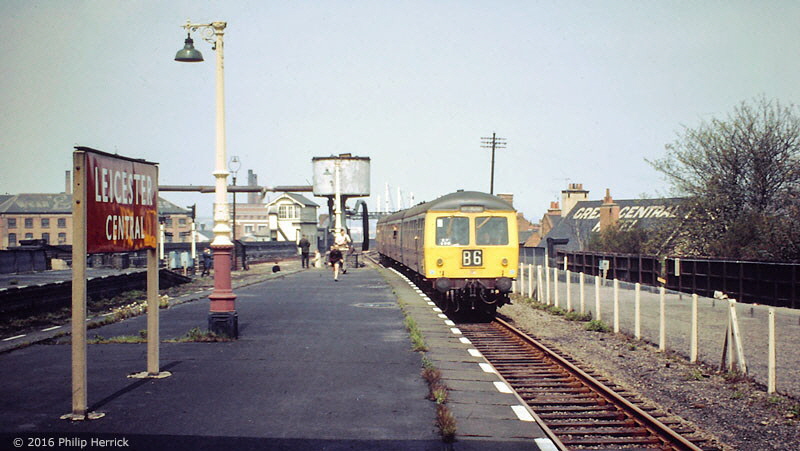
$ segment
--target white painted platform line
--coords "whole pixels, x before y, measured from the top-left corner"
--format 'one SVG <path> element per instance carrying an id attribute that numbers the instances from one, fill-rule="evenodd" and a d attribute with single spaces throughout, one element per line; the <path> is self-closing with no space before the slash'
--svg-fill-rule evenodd
<path id="1" fill-rule="evenodd" d="M 26 336 L 24 333 L 23 335 L 19 335 L 6 338 L 1 341 L 9 341 L 25 337 Z"/>
<path id="2" fill-rule="evenodd" d="M 440 312 L 437 316 L 440 318 L 445 319 L 447 318 L 447 316 L 441 313 Z"/>
<path id="3" fill-rule="evenodd" d="M 432 306 L 436 306 L 434 305 L 436 304 L 430 301 L 428 301 L 427 304 Z"/>
<path id="4" fill-rule="evenodd" d="M 448 319 L 449 320 L 445 320 L 445 324 L 449 326 L 455 326 L 455 323 L 452 321 Z"/>
<path id="5" fill-rule="evenodd" d="M 477 349 L 471 348 L 473 349 L 468 349 L 468 352 L 471 356 L 476 357 L 482 357 L 482 354 Z"/>
<path id="6" fill-rule="evenodd" d="M 470 340 L 469 339 L 465 337 L 462 337 L 458 340 L 462 343 L 467 344 L 471 344 Z"/>
<path id="7" fill-rule="evenodd" d="M 450 328 L 451 332 L 456 335 L 460 335 L 463 333 L 457 328 Z"/>
<path id="8" fill-rule="evenodd" d="M 442 310 L 437 307 L 435 307 L 434 309 L 433 307 L 433 311 L 438 313 L 442 313 Z"/>
<path id="9" fill-rule="evenodd" d="M 431 300 L 426 294 L 425 296 L 424 294 L 423 299 L 427 301 L 431 301 Z"/>
<path id="10" fill-rule="evenodd" d="M 524 406 L 518 405 L 512 405 L 511 407 L 514 412 L 521 421 L 529 422 L 533 422 L 535 421 L 530 413 Z"/>
<path id="11" fill-rule="evenodd" d="M 495 370 L 490 364 L 486 363 L 479 363 L 480 368 L 485 372 L 488 373 L 492 373 L 496 374 L 496 372 Z"/>
<path id="12" fill-rule="evenodd" d="M 493 382 L 493 383 L 497 390 L 501 393 L 512 394 L 513 390 L 505 383 L 500 381 L 495 381 L 497 382 Z"/>
<path id="13" fill-rule="evenodd" d="M 546 438 L 535 438 L 534 441 L 538 447 L 542 451 L 556 451 L 559 449 L 555 445 L 550 439 Z"/>
<path id="14" fill-rule="evenodd" d="M 55 326 L 47 328 L 40 330 L 43 332 L 45 332 L 55 330 L 60 328 L 63 326 Z"/>

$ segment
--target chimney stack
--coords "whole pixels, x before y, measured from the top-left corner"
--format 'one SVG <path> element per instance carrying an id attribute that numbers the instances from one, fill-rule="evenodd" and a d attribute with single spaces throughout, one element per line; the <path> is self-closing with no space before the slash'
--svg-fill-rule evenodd
<path id="1" fill-rule="evenodd" d="M 605 198 L 604 196 L 603 203 L 599 209 L 599 220 L 600 232 L 604 231 L 608 227 L 617 224 L 619 220 L 620 208 L 618 204 L 614 203 L 613 199 L 610 194 L 610 189 L 607 188 Z"/>
<path id="2" fill-rule="evenodd" d="M 72 188 L 71 171 L 67 170 L 65 176 L 65 194 L 70 195 L 72 194 Z"/>
<path id="3" fill-rule="evenodd" d="M 584 190 L 582 184 L 578 183 L 569 183 L 567 189 L 561 191 L 562 199 L 561 205 L 563 206 L 561 213 L 562 217 L 566 217 L 576 204 L 581 201 L 588 200 L 588 190 Z"/>

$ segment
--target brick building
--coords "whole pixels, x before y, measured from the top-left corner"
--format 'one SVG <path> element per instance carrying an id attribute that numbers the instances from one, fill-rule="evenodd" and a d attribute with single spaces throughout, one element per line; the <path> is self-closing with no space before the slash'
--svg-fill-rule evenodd
<path id="1" fill-rule="evenodd" d="M 68 193 L 49 194 L 35 193 L 24 193 L 13 195 L 0 195 L 0 250 L 18 246 L 21 240 L 32 239 L 40 239 L 51 245 L 72 245 L 72 195 Z M 191 242 L 191 212 L 159 197 L 159 216 L 165 225 L 166 242 Z"/>

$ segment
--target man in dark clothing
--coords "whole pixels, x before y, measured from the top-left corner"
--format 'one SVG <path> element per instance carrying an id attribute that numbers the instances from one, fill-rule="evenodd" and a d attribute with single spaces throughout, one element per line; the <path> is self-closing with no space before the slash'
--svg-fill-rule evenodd
<path id="1" fill-rule="evenodd" d="M 298 245 L 301 251 L 301 268 L 309 268 L 309 257 L 310 243 L 304 235 L 299 242 Z"/>
<path id="2" fill-rule="evenodd" d="M 213 266 L 213 257 L 209 248 L 206 248 L 202 255 L 202 266 L 203 266 L 202 270 L 201 277 L 205 276 L 210 275 L 210 270 Z"/>
<path id="3" fill-rule="evenodd" d="M 342 264 L 343 259 L 343 255 L 341 251 L 337 248 L 335 246 L 331 246 L 331 249 L 329 255 L 329 262 L 333 268 L 334 276 L 334 281 L 338 281 L 338 276 L 339 270 Z"/>

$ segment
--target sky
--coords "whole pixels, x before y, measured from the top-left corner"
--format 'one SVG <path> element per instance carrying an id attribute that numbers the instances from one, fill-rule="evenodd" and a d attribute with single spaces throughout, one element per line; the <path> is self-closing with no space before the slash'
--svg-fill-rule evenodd
<path id="1" fill-rule="evenodd" d="M 403 206 L 432 199 L 459 189 L 489 191 L 491 152 L 481 147 L 481 138 L 497 133 L 508 145 L 496 152 L 494 193 L 513 193 L 515 207 L 535 222 L 569 183 L 582 183 L 592 199 L 601 199 L 608 188 L 615 199 L 667 196 L 671 192 L 663 177 L 646 162 L 661 157 L 683 129 L 714 118 L 725 118 L 737 104 L 764 96 L 787 105 L 800 103 L 800 1 L 356 1 L 147 1 L 3 0 L 0 4 L 0 56 L 4 62 L 0 76 L 1 140 L 0 193 L 63 192 L 74 146 L 83 146 L 159 163 L 160 185 L 212 185 L 215 160 L 215 52 L 196 32 L 193 37 L 206 62 L 189 64 L 172 60 L 186 37 L 182 24 L 226 21 L 224 67 L 227 158 L 237 155 L 243 164 L 237 176 L 240 185 L 251 168 L 263 186 L 312 184 L 312 158 L 348 153 L 371 158 L 371 211 L 385 202 L 388 183 L 392 209 L 397 208 L 399 188 Z M 161 196 L 181 206 L 197 204 L 199 216 L 211 217 L 214 194 L 165 193 Z"/>

